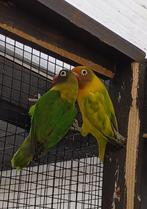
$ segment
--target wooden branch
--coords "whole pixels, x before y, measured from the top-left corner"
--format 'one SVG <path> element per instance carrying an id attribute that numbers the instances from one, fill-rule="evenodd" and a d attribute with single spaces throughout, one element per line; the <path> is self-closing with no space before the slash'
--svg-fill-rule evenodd
<path id="1" fill-rule="evenodd" d="M 0 29 L 7 34 L 7 33 L 11 36 L 15 36 L 15 39 L 21 38 L 23 41 L 25 40 L 27 44 L 32 45 L 36 47 L 41 47 L 41 49 L 45 49 L 46 51 L 51 52 L 57 57 L 62 57 L 62 59 L 70 60 L 70 62 L 80 65 L 86 65 L 91 67 L 95 69 L 99 73 L 109 78 L 113 78 L 114 74 L 109 68 L 103 66 L 98 63 L 99 57 L 100 56 L 96 51 L 88 49 L 82 43 L 78 43 L 77 41 L 72 39 L 66 34 L 61 33 L 59 30 L 46 23 L 46 24 L 38 18 L 29 13 L 22 11 L 16 7 L 16 5 L 9 3 L 0 2 Z M 112 68 L 112 63 L 111 66 Z"/>

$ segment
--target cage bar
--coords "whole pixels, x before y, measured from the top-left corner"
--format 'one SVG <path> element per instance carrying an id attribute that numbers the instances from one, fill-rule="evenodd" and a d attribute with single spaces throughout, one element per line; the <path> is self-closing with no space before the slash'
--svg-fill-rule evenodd
<path id="1" fill-rule="evenodd" d="M 10 162 L 14 153 L 27 135 L 30 125 L 30 120 L 28 116 L 28 110 L 30 105 L 28 98 L 38 93 L 42 94 L 50 88 L 50 85 L 53 75 L 59 72 L 61 68 L 71 69 L 72 66 L 62 61 L 49 56 L 11 39 L 1 34 L 0 47 L 1 47 L 0 66 L 1 105 L 0 124 L 1 129 L 0 136 L 0 141 L 1 145 L 0 152 L 1 177 L 0 196 L 0 208 L 74 208 L 101 208 L 102 204 L 103 165 L 97 157 L 97 145 L 91 136 L 86 139 L 82 139 L 79 134 L 72 130 L 55 148 L 51 150 L 47 156 L 32 162 L 32 164 L 28 167 L 19 172 L 11 168 Z M 50 75 L 51 79 L 47 77 Z"/>

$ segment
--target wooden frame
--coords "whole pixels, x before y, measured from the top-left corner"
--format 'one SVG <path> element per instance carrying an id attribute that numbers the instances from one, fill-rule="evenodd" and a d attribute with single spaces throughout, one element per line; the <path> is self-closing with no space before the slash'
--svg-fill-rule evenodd
<path id="1" fill-rule="evenodd" d="M 147 173 L 146 165 L 147 159 L 147 140 L 146 138 L 142 138 L 142 140 L 140 142 L 139 153 L 138 168 L 139 172 L 138 173 L 138 177 L 137 181 L 139 186 L 137 187 L 138 191 L 137 191 L 140 195 L 140 205 L 139 203 L 140 209 L 146 209 L 147 207 L 147 200 L 146 196 L 147 192 L 147 177 L 146 179 Z M 147 73 L 145 73 L 145 77 L 144 92 L 143 112 L 143 119 L 142 123 L 143 133 L 147 133 L 147 116 L 146 118 L 147 112 Z M 144 64 L 145 70 L 147 70 L 147 63 Z"/>
<path id="2" fill-rule="evenodd" d="M 83 44 L 79 43 L 77 40 L 73 40 L 68 34 L 63 34 L 63 32 L 53 26 L 45 21 L 44 22 L 39 18 L 37 19 L 32 13 L 28 14 L 28 12 L 23 9 L 19 9 L 13 2 L 8 1 L 8 4 L 4 2 L 0 2 L 0 31 L 13 38 L 16 37 L 21 40 L 25 43 L 33 45 L 34 47 L 38 49 L 46 52 L 50 52 L 54 57 L 58 58 L 62 58 L 62 60 L 69 62 L 72 64 L 87 65 L 95 69 L 99 73 L 107 77 L 112 78 L 114 75 L 113 71 L 115 67 L 113 62 L 112 65 L 110 62 L 106 64 L 106 60 L 98 54 L 94 48 L 93 51 L 93 56 L 87 47 Z M 98 64 L 98 60 L 104 64 L 102 65 Z M 50 18 L 57 19 L 54 16 Z M 68 27 L 65 31 L 68 31 Z"/>
<path id="3" fill-rule="evenodd" d="M 141 194 L 140 190 L 141 182 L 141 167 L 140 160 L 141 162 L 142 144 L 142 137 L 143 131 L 142 127 L 143 117 L 143 106 L 144 92 L 145 70 L 145 66 L 138 63 L 127 63 L 124 65 L 119 65 L 122 66 L 118 68 L 118 73 L 111 86 L 112 96 L 119 115 L 119 120 L 120 132 L 125 136 L 127 140 L 126 149 L 115 149 L 111 153 L 111 147 L 108 147 L 109 156 L 105 159 L 104 176 L 104 187 L 103 204 L 103 208 L 128 209 L 136 209 L 140 208 L 141 200 Z"/>
<path id="4" fill-rule="evenodd" d="M 141 174 L 141 170 L 139 167 L 139 153 L 143 150 L 137 151 L 142 147 L 141 142 L 143 133 L 142 126 L 142 114 L 145 72 L 145 68 L 138 63 L 133 63 L 131 66 L 132 61 L 141 61 L 145 58 L 145 53 L 136 47 L 121 38 L 100 24 L 90 18 L 62 0 L 60 2 L 55 0 L 48 1 L 47 0 L 25 1 L 20 3 L 20 1 L 0 1 L 0 32 L 11 37 L 21 41 L 42 51 L 52 53 L 55 57 L 76 65 L 87 65 L 92 67 L 102 76 L 113 79 L 111 83 L 110 89 L 118 116 L 120 131 L 127 139 L 126 149 L 122 149 L 110 146 L 107 147 L 108 155 L 105 160 L 104 171 L 104 178 L 103 209 L 138 209 L 140 206 L 140 193 L 139 178 Z M 87 45 L 85 44 L 88 39 Z M 65 8 L 67 12 L 65 14 Z"/>
<path id="5" fill-rule="evenodd" d="M 43 0 L 37 1 L 16 1 L 0 1 L 0 30 L 12 37 L 16 37 L 26 43 L 32 45 L 36 48 L 46 52 L 50 52 L 56 57 L 69 62 L 75 65 L 86 65 L 91 67 L 96 70 L 100 74 L 109 78 L 113 78 L 115 71 L 116 63 L 120 60 L 124 59 L 125 60 L 132 59 L 139 60 L 143 60 L 145 56 L 144 52 L 120 37 L 100 24 L 90 18 L 73 7 L 69 4 L 62 0 L 60 2 L 55 0 L 47 1 Z M 65 8 L 67 12 L 65 14 Z M 74 18 L 76 16 L 78 20 Z"/>
<path id="6" fill-rule="evenodd" d="M 104 26 L 80 11 L 65 1 L 63 0 L 57 1 L 59 0 L 49 0 L 51 1 L 45 0 L 36 0 L 41 4 L 52 10 L 56 12 L 65 18 L 69 20 L 74 24 L 88 32 L 99 39 L 103 42 L 113 47 L 134 60 L 139 61 L 143 59 L 144 59 L 145 53 L 135 46 L 127 41 Z"/>

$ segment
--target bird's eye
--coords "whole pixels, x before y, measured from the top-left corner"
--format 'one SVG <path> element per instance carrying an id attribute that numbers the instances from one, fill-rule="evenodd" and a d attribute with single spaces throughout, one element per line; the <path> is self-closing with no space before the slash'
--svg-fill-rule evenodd
<path id="1" fill-rule="evenodd" d="M 87 70 L 83 69 L 81 72 L 81 73 L 83 76 L 87 75 L 88 71 L 87 73 Z"/>
<path id="2" fill-rule="evenodd" d="M 62 70 L 60 73 L 60 76 L 65 77 L 66 77 L 67 74 L 66 71 Z"/>

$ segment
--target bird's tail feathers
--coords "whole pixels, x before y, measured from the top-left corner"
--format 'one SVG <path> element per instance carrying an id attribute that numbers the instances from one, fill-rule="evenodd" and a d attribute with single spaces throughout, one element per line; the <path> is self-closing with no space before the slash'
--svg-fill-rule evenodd
<path id="1" fill-rule="evenodd" d="M 104 161 L 105 153 L 107 141 L 106 142 L 105 138 L 101 137 L 98 139 L 98 148 L 99 158 L 103 163 Z"/>
<path id="2" fill-rule="evenodd" d="M 11 159 L 11 163 L 12 167 L 18 169 L 16 170 L 20 170 L 25 167 L 32 161 L 34 154 L 35 148 L 34 148 L 35 146 L 33 140 L 32 140 L 30 135 L 28 135 L 23 142 L 20 147 L 13 156 L 12 161 Z"/>

